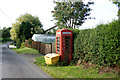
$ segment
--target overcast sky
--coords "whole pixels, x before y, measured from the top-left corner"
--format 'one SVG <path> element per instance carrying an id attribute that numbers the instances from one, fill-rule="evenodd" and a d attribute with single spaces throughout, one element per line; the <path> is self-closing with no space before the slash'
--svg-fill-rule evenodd
<path id="1" fill-rule="evenodd" d="M 40 17 L 39 18 L 41 22 L 42 22 L 44 30 L 45 29 L 47 29 L 53 26 L 54 26 L 54 22 L 52 22 L 53 18 L 51 12 L 54 8 L 54 5 L 52 0 L 0 0 L 0 25 L 1 29 L 3 27 L 11 27 L 13 22 L 14 24 L 16 20 L 20 15 L 27 13 L 32 14 L 34 16 Z M 89 28 L 93 28 L 97 25 L 102 23 L 106 23 L 110 22 L 115 19 L 117 19 L 117 13 L 118 9 L 116 5 L 112 4 L 113 3 L 108 0 L 93 0 L 95 4 L 90 7 L 94 10 L 91 11 L 91 16 L 97 18 L 94 20 L 89 20 L 85 21 L 85 23 L 79 28 L 82 29 Z"/>

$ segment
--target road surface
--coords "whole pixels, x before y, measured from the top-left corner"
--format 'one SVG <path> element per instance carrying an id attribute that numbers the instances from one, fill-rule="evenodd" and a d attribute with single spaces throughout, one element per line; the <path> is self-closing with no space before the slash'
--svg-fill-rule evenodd
<path id="1" fill-rule="evenodd" d="M 2 56 L 2 60 L 0 60 L 0 66 L 2 61 L 2 78 L 53 78 L 44 72 L 34 64 L 29 62 L 30 61 L 28 61 L 23 57 L 18 54 L 12 50 L 8 48 L 7 47 L 7 46 L 9 43 L 2 45 L 2 53 L 0 53 L 0 59 Z M 0 45 L 1 47 L 1 43 Z"/>

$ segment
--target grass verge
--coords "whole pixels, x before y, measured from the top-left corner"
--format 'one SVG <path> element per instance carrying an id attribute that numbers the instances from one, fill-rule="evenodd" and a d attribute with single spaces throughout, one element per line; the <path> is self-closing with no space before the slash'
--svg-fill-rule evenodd
<path id="1" fill-rule="evenodd" d="M 18 54 L 41 54 L 35 49 L 33 49 L 31 48 L 26 47 L 21 49 L 13 48 L 12 50 L 16 51 Z"/>
<path id="2" fill-rule="evenodd" d="M 99 68 L 96 67 L 92 68 L 84 69 L 82 65 L 78 66 L 50 66 L 45 64 L 45 61 L 43 56 L 41 57 L 36 57 L 35 60 L 36 60 L 35 63 L 36 64 L 43 70 L 48 73 L 55 78 L 118 78 L 118 75 L 113 73 L 105 73 L 99 74 Z M 93 79 L 88 79 L 91 80 Z"/>

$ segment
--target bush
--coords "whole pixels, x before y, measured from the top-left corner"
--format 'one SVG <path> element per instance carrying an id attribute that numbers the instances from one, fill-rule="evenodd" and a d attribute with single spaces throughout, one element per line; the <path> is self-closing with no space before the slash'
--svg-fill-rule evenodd
<path id="1" fill-rule="evenodd" d="M 119 55 L 120 51 L 120 36 L 119 38 L 120 34 L 119 32 L 120 30 L 120 21 L 118 20 L 117 22 L 117 20 L 107 25 L 100 25 L 95 28 L 96 29 L 92 29 L 80 30 L 79 35 L 75 38 L 74 45 L 74 61 L 81 60 L 83 62 L 90 62 L 101 65 L 107 65 L 109 66 L 120 65 L 120 53 Z"/>
<path id="2" fill-rule="evenodd" d="M 32 44 L 32 40 L 33 39 L 29 38 L 28 43 L 29 44 L 31 45 Z"/>
<path id="3" fill-rule="evenodd" d="M 21 43 L 20 39 L 17 39 L 16 43 L 16 47 L 19 49 L 21 47 Z"/>
<path id="4" fill-rule="evenodd" d="M 20 49 L 21 48 L 25 48 L 25 42 L 22 42 Z"/>

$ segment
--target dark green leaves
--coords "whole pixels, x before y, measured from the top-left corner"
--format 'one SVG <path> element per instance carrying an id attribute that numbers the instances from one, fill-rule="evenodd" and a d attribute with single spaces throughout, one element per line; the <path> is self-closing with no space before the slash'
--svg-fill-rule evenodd
<path id="1" fill-rule="evenodd" d="M 107 25 L 100 25 L 98 26 L 94 29 L 92 29 L 80 30 L 79 35 L 78 33 L 76 39 L 75 37 L 74 46 L 74 60 L 76 60 L 80 59 L 81 61 L 90 62 L 101 65 L 107 65 L 109 66 L 120 65 L 120 20 L 117 20 Z"/>

